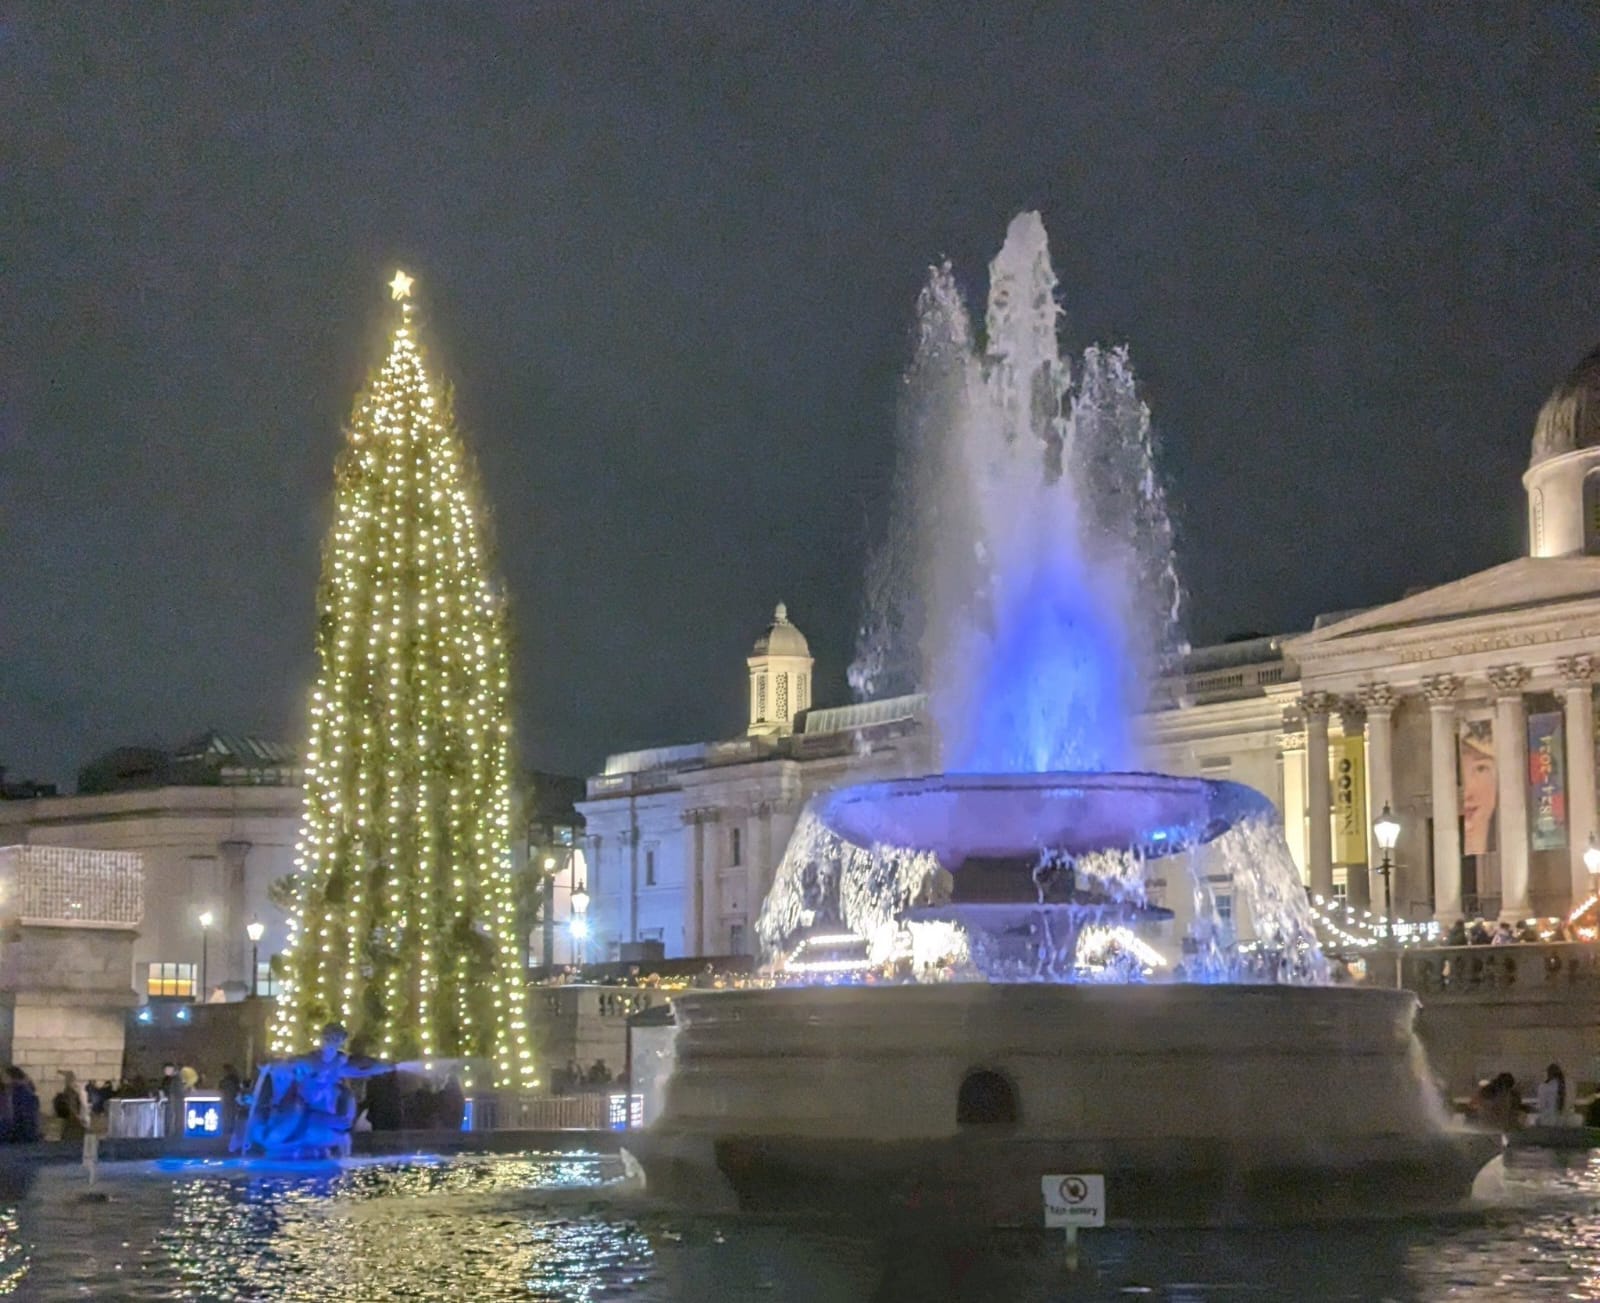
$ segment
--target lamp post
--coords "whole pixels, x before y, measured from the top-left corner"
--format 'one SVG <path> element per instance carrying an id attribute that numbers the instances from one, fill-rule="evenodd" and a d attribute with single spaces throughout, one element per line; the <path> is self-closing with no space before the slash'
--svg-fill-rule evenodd
<path id="1" fill-rule="evenodd" d="M 255 918 L 246 927 L 247 935 L 251 943 L 251 997 L 259 997 L 259 976 L 258 947 L 265 930 L 264 925 Z"/>
<path id="2" fill-rule="evenodd" d="M 1382 860 L 1378 870 L 1384 881 L 1385 936 L 1392 945 L 1394 937 L 1392 906 L 1392 888 L 1391 884 L 1393 868 L 1391 854 L 1397 842 L 1401 827 L 1386 801 L 1380 816 L 1373 825 L 1374 834 L 1382 853 Z"/>
<path id="3" fill-rule="evenodd" d="M 576 944 L 577 961 L 580 967 L 585 962 L 586 940 L 588 933 L 587 911 L 590 903 L 590 897 L 585 884 L 581 880 L 570 896 L 572 915 L 570 923 L 571 934 Z"/>
<path id="4" fill-rule="evenodd" d="M 199 997 L 201 1003 L 205 1001 L 208 989 L 208 944 L 209 930 L 214 921 L 214 915 L 209 909 L 200 913 L 198 919 L 202 934 L 202 957 L 200 990 Z"/>

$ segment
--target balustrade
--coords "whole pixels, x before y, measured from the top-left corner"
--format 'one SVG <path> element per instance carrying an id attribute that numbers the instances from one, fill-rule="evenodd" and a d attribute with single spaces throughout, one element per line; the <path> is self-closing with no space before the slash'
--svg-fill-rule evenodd
<path id="1" fill-rule="evenodd" d="M 1520 998 L 1557 998 L 1568 992 L 1590 996 L 1600 994 L 1600 944 L 1563 942 L 1407 949 L 1402 956 L 1402 984 L 1426 1000 L 1446 997 L 1500 999 L 1514 996 Z"/>

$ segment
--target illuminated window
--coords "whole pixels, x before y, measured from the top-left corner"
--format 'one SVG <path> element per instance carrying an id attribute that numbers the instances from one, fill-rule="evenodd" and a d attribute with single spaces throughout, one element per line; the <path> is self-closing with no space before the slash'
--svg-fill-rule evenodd
<path id="1" fill-rule="evenodd" d="M 802 673 L 797 676 L 796 699 L 795 703 L 797 712 L 806 710 L 809 706 L 808 687 L 808 676 Z"/>
<path id="2" fill-rule="evenodd" d="M 259 960 L 257 966 L 256 986 L 254 994 L 264 998 L 274 998 L 279 994 L 278 981 L 272 972 L 270 960 Z"/>
<path id="3" fill-rule="evenodd" d="M 788 675 L 784 673 L 777 676 L 776 699 L 776 715 L 779 720 L 788 719 Z"/>
<path id="4" fill-rule="evenodd" d="M 762 722 L 766 719 L 767 699 L 767 676 L 763 674 L 757 677 L 757 705 L 756 714 L 757 722 Z"/>
<path id="5" fill-rule="evenodd" d="M 151 996 L 178 997 L 193 998 L 196 990 L 196 965 L 189 963 L 160 963 L 154 962 L 149 965 L 147 983 L 147 994 Z"/>

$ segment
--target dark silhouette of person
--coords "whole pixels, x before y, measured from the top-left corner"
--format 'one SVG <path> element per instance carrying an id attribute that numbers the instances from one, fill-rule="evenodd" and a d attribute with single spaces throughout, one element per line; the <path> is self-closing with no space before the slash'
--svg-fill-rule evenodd
<path id="1" fill-rule="evenodd" d="M 41 1139 L 40 1121 L 40 1103 L 33 1082 L 20 1067 L 10 1066 L 6 1070 L 11 1107 L 13 1139 L 19 1143 L 35 1143 Z"/>
<path id="2" fill-rule="evenodd" d="M 221 1097 L 221 1133 L 231 1139 L 236 1130 L 240 1109 L 239 1098 L 244 1089 L 244 1082 L 237 1070 L 231 1063 L 225 1063 L 218 1086 Z"/>
<path id="3" fill-rule="evenodd" d="M 455 1074 L 450 1073 L 436 1096 L 436 1127 L 457 1131 L 461 1130 L 465 1118 L 466 1102 L 463 1088 Z"/>

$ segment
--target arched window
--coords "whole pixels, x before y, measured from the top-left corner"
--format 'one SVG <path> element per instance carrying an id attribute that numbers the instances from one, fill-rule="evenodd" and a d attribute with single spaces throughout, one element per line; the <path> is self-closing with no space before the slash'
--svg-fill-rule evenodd
<path id="1" fill-rule="evenodd" d="M 957 1122 L 959 1126 L 1013 1125 L 1017 1122 L 1018 1112 L 1015 1091 L 1010 1081 L 1001 1074 L 988 1070 L 977 1070 L 968 1074 L 960 1086 L 957 1104 Z"/>
<path id="2" fill-rule="evenodd" d="M 1583 547 L 1584 553 L 1589 555 L 1600 554 L 1600 471 L 1591 471 L 1585 477 L 1583 485 L 1583 500 L 1584 524 Z"/>

